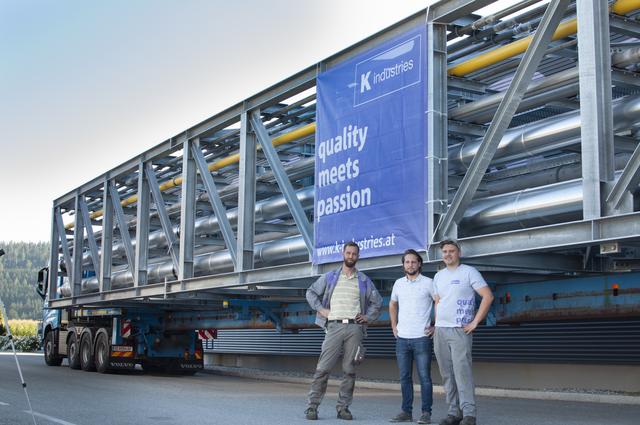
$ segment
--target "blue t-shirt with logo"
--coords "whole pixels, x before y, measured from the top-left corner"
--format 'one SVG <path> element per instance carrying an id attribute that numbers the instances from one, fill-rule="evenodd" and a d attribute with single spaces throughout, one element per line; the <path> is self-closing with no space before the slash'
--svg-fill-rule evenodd
<path id="1" fill-rule="evenodd" d="M 439 300 L 436 310 L 436 327 L 462 327 L 471 322 L 475 316 L 475 292 L 479 289 L 488 285 L 479 272 L 473 267 L 461 264 L 456 269 L 452 270 L 446 268 L 435 274 L 433 281 L 434 291 Z"/>

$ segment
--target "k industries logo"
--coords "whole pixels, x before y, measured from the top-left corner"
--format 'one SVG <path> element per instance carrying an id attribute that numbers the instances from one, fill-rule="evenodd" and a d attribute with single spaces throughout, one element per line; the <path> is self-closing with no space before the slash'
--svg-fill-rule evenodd
<path id="1" fill-rule="evenodd" d="M 354 95 L 354 107 L 385 96 L 421 82 L 421 65 L 422 37 L 418 35 L 395 46 L 381 53 L 375 55 L 357 64 L 355 70 L 357 86 Z"/>

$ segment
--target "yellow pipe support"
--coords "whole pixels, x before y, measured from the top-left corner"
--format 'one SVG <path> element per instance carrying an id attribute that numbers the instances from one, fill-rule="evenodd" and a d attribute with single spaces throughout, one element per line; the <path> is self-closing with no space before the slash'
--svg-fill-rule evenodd
<path id="1" fill-rule="evenodd" d="M 448 73 L 449 75 L 461 77 L 478 70 L 500 62 L 504 60 L 525 52 L 533 39 L 532 35 L 506 45 L 497 48 L 493 50 L 479 55 L 471 59 L 449 68 Z M 614 13 L 619 15 L 623 15 L 632 11 L 640 9 L 640 0 L 619 0 L 611 6 L 610 10 Z M 575 18 L 561 23 L 552 37 L 552 40 L 558 40 L 569 36 L 577 32 L 577 19 Z"/>
<path id="2" fill-rule="evenodd" d="M 310 135 L 314 133 L 316 128 L 316 123 L 310 123 L 295 130 L 272 139 L 273 146 L 276 147 L 302 138 Z M 208 165 L 208 171 L 215 171 L 240 161 L 240 153 L 235 153 Z M 163 183 L 159 187 L 160 191 L 164 191 L 182 184 L 182 177 L 176 177 Z M 138 199 L 137 193 L 121 201 L 123 207 L 136 203 Z M 103 214 L 103 210 L 98 210 L 89 215 L 91 219 L 100 218 Z M 68 223 L 64 229 L 69 229 L 73 228 L 75 223 Z M 257 150 L 260 150 L 260 146 L 258 146 Z"/>

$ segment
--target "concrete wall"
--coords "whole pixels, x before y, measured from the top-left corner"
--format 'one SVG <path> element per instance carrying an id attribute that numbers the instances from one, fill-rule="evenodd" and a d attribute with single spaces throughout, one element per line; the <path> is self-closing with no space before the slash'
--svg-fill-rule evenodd
<path id="1" fill-rule="evenodd" d="M 474 375 L 477 386 L 516 389 L 560 390 L 573 389 L 588 391 L 596 390 L 640 393 L 640 366 L 593 365 L 577 364 L 500 363 L 474 362 Z M 215 354 L 207 353 L 205 357 L 205 364 L 210 365 L 233 367 L 262 369 L 272 371 L 313 373 L 318 358 L 310 357 L 229 354 Z M 368 359 L 358 368 L 358 375 L 360 379 L 398 380 L 396 360 L 384 359 Z M 432 376 L 434 384 L 440 384 L 441 380 L 435 360 L 432 367 Z M 339 364 L 333 371 L 336 375 L 341 375 Z"/>

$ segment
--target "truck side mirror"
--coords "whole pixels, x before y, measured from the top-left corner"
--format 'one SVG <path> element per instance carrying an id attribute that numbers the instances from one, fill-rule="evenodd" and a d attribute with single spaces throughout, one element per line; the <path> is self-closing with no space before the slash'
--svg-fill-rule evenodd
<path id="1" fill-rule="evenodd" d="M 40 269 L 38 272 L 38 278 L 36 288 L 36 292 L 40 295 L 42 299 L 45 299 L 46 295 L 46 291 L 48 278 L 48 268 L 47 267 Z"/>

